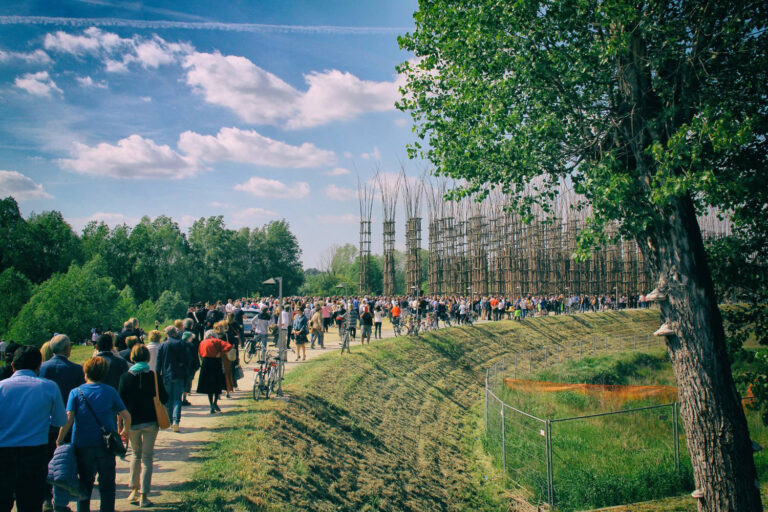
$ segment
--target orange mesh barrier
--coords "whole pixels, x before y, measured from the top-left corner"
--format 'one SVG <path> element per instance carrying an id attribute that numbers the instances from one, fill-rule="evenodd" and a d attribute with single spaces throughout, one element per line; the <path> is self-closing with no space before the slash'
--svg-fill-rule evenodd
<path id="1" fill-rule="evenodd" d="M 505 385 L 511 389 L 529 392 L 549 393 L 569 391 L 598 397 L 604 399 L 615 400 L 621 402 L 640 399 L 653 398 L 666 403 L 676 401 L 678 392 L 676 387 L 666 386 L 634 386 L 556 383 L 515 379 L 504 379 Z"/>

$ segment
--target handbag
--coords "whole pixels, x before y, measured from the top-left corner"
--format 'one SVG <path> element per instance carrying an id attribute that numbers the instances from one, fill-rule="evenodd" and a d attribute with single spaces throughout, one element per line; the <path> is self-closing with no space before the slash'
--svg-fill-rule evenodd
<path id="1" fill-rule="evenodd" d="M 242 368 L 240 365 L 236 365 L 234 370 L 233 372 L 233 376 L 234 380 L 239 380 L 243 378 L 244 377 L 244 373 Z"/>
<path id="2" fill-rule="evenodd" d="M 81 389 L 78 388 L 79 393 L 86 405 L 86 406 L 93 416 L 102 433 L 102 439 L 104 448 L 110 453 L 121 458 L 125 457 L 127 449 L 118 433 L 113 431 L 107 431 L 90 405 L 83 393 Z"/>
<path id="3" fill-rule="evenodd" d="M 161 429 L 166 429 L 170 427 L 170 419 L 166 407 L 160 402 L 157 375 L 155 372 L 152 372 L 154 376 L 155 386 L 155 395 L 153 398 L 153 402 L 156 414 L 158 426 Z"/>

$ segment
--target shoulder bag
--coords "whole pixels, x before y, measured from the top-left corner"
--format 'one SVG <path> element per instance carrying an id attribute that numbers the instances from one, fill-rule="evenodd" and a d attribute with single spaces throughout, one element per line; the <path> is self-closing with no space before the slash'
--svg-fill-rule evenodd
<path id="1" fill-rule="evenodd" d="M 124 459 L 127 449 L 118 433 L 113 431 L 107 431 L 90 405 L 81 389 L 78 388 L 79 393 L 88 409 L 93 416 L 102 433 L 102 439 L 104 448 L 111 454 Z"/>
<path id="2" fill-rule="evenodd" d="M 161 429 L 166 429 L 170 427 L 170 420 L 167 409 L 160 401 L 158 384 L 157 375 L 155 372 L 152 372 L 154 376 L 155 388 L 155 396 L 153 397 L 153 401 L 154 407 L 156 414 L 158 426 Z"/>

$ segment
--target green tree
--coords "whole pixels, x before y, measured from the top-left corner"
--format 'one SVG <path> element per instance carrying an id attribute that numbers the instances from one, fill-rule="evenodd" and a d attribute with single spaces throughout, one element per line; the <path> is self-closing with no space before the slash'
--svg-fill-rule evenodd
<path id="1" fill-rule="evenodd" d="M 3 306 L 0 310 L 0 334 L 6 332 L 12 320 L 18 313 L 29 299 L 31 295 L 33 287 L 32 283 L 22 274 L 18 272 L 12 267 L 4 270 L 0 275 L 0 296 L 3 297 Z"/>
<path id="2" fill-rule="evenodd" d="M 65 220 L 59 211 L 51 211 L 40 214 L 32 214 L 27 221 L 27 240 L 34 248 L 34 257 L 28 277 L 35 282 L 41 282 L 58 272 L 65 272 L 72 262 L 80 262 L 81 256 L 80 240 Z"/>
<path id="3" fill-rule="evenodd" d="M 553 199 L 562 185 L 571 186 L 583 199 L 577 207 L 590 207 L 588 228 L 581 233 L 579 257 L 585 257 L 589 247 L 606 241 L 606 225 L 617 224 L 620 234 L 635 238 L 669 299 L 662 303 L 662 315 L 676 333 L 666 341 L 680 391 L 681 411 L 697 487 L 705 494 L 698 502 L 700 510 L 762 511 L 748 429 L 728 363 L 723 329 L 697 216 L 707 207 L 733 212 L 734 223 L 760 230 L 768 197 L 768 111 L 765 107 L 768 83 L 768 12 L 762 2 L 723 2 L 606 0 L 494 1 L 419 0 L 415 31 L 400 38 L 400 45 L 417 57 L 399 67 L 407 78 L 399 108 L 412 112 L 417 138 L 409 154 L 430 159 L 440 175 L 466 180 L 450 197 L 473 196 L 481 198 L 497 187 L 513 201 L 513 207 L 529 220 L 534 204 L 551 213 Z"/>
<path id="4" fill-rule="evenodd" d="M 106 264 L 97 257 L 83 266 L 72 264 L 66 273 L 56 274 L 35 288 L 31 297 L 13 321 L 8 333 L 9 337 L 21 343 L 39 346 L 51 338 L 55 332 L 66 333 L 74 340 L 88 339 L 91 327 L 113 327 L 120 326 L 124 320 L 120 305 L 120 293 L 105 272 Z"/>
<path id="5" fill-rule="evenodd" d="M 270 222 L 265 227 L 265 245 L 263 249 L 265 265 L 265 278 L 281 276 L 283 280 L 283 291 L 285 295 L 296 293 L 303 282 L 304 277 L 301 260 L 301 249 L 295 236 L 290 230 L 289 224 L 284 220 Z"/>
<path id="6" fill-rule="evenodd" d="M 131 230 L 128 241 L 132 264 L 129 282 L 134 289 L 139 302 L 148 298 L 157 299 L 164 290 L 178 291 L 187 298 L 190 292 L 189 275 L 190 266 L 187 256 L 189 250 L 187 242 L 177 223 L 167 216 L 160 216 L 153 220 L 146 216 Z"/>
<path id="7" fill-rule="evenodd" d="M 166 289 L 155 302 L 154 306 L 158 315 L 162 316 L 162 319 L 172 320 L 185 318 L 188 307 L 188 303 L 181 296 L 179 292 L 172 292 Z"/>

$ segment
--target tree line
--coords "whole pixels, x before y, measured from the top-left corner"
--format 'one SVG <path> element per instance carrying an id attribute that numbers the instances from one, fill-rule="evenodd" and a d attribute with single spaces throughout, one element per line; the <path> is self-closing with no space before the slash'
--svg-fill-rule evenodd
<path id="1" fill-rule="evenodd" d="M 111 228 L 102 222 L 92 221 L 77 235 L 58 210 L 34 214 L 24 219 L 15 200 L 10 196 L 0 201 L 0 293 L 5 298 L 0 317 L 0 334 L 21 342 L 41 343 L 37 336 L 51 337 L 44 330 L 49 327 L 61 331 L 72 325 L 69 335 L 83 335 L 92 327 L 118 326 L 127 318 L 142 311 L 145 320 L 149 321 L 191 302 L 212 301 L 245 296 L 275 293 L 274 288 L 261 283 L 269 277 L 282 276 L 285 294 L 297 292 L 304 278 L 298 241 L 285 220 L 272 221 L 260 228 L 227 229 L 221 215 L 197 219 L 186 234 L 170 217 L 144 218 L 133 227 L 124 224 Z"/>

